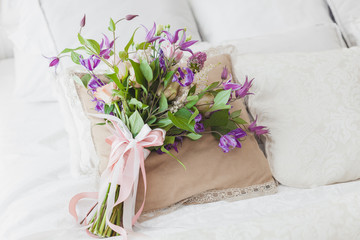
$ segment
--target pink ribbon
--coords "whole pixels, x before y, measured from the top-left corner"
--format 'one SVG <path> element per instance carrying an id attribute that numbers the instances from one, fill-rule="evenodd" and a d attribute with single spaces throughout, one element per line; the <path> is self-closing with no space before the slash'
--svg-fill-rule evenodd
<path id="1" fill-rule="evenodd" d="M 145 166 L 144 162 L 150 151 L 144 148 L 155 146 L 161 146 L 165 138 L 165 130 L 161 129 L 151 129 L 146 123 L 134 139 L 131 133 L 124 123 L 119 119 L 113 116 L 101 114 L 91 115 L 93 116 L 108 119 L 113 123 L 114 128 L 109 129 L 114 134 L 106 139 L 106 142 L 111 145 L 111 150 L 107 167 L 101 176 L 100 183 L 100 189 L 98 195 L 98 210 L 100 212 L 101 204 L 105 198 L 108 188 L 109 182 L 111 185 L 108 193 L 107 204 L 105 215 L 107 225 L 113 230 L 123 236 L 123 239 L 127 239 L 127 232 L 132 231 L 132 227 L 136 222 L 141 214 L 144 207 L 147 187 L 146 178 Z M 79 200 L 86 198 L 95 198 L 97 193 L 79 193 L 72 198 L 69 205 L 69 212 L 77 219 L 76 206 Z M 136 196 L 139 174 L 140 169 L 144 184 L 144 199 L 139 209 L 135 215 L 135 208 Z M 123 228 L 112 223 L 109 220 L 114 207 L 123 203 Z M 115 202 L 116 186 L 121 185 L 117 201 Z"/>

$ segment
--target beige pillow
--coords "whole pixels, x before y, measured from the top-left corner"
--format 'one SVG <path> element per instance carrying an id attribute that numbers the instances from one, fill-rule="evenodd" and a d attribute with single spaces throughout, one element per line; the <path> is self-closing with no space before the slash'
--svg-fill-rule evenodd
<path id="1" fill-rule="evenodd" d="M 186 138 L 179 149 L 179 153 L 172 151 L 186 166 L 186 170 L 175 160 L 166 154 L 160 155 L 154 152 L 146 159 L 145 163 L 148 186 L 144 212 L 165 208 L 177 203 L 190 204 L 204 203 L 228 199 L 240 199 L 269 194 L 276 192 L 276 185 L 274 181 L 266 158 L 260 149 L 254 136 L 250 134 L 242 144 L 242 148 L 236 148 L 227 153 L 223 153 L 216 139 L 211 135 L 205 135 L 199 140 L 195 142 Z M 110 146 L 105 142 L 105 138 L 112 134 L 105 127 L 97 124 L 100 120 L 88 115 L 91 125 L 93 143 L 100 160 L 100 171 L 105 169 L 110 151 Z M 225 65 L 231 70 L 231 61 L 229 55 L 221 55 L 207 59 L 203 72 L 208 72 L 207 84 L 220 80 L 222 70 Z M 91 100 L 92 98 L 82 86 L 77 85 L 76 89 L 83 107 L 87 113 L 95 113 L 94 104 Z M 242 109 L 242 119 L 250 121 L 242 100 L 233 105 L 233 110 Z M 143 202 L 143 182 L 140 178 L 138 187 L 137 208 Z"/>

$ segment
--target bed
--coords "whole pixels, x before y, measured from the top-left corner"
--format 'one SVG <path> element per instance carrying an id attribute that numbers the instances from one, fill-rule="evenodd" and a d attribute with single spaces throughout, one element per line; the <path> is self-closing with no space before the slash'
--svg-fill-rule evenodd
<path id="1" fill-rule="evenodd" d="M 30 102 L 11 93 L 16 89 L 14 58 L 0 59 L 0 98 L 2 109 L 0 124 L 0 190 L 1 221 L 0 228 L 0 239 L 9 240 L 41 240 L 50 239 L 54 240 L 91 239 L 80 226 L 76 224 L 68 212 L 68 200 L 78 192 L 96 190 L 96 180 L 91 176 L 73 176 L 70 167 L 70 149 L 63 116 L 58 101 Z M 279 185 L 277 194 L 232 202 L 224 201 L 199 205 L 184 206 L 170 213 L 153 218 L 136 225 L 134 233 L 130 233 L 129 239 L 192 239 L 196 240 L 209 239 L 225 240 L 236 239 L 360 239 L 360 180 L 306 189 L 295 188 Z M 92 202 L 86 202 L 80 211 L 84 211 Z M 258 37 L 260 43 L 265 40 Z M 256 43 L 253 48 L 257 48 Z"/>

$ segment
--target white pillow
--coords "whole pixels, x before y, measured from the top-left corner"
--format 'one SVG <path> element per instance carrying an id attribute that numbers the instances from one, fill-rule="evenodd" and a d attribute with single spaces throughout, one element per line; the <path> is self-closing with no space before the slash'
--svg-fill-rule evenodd
<path id="1" fill-rule="evenodd" d="M 349 46 L 353 46 L 360 45 L 360 0 L 327 0 L 336 21 L 338 23 L 346 41 Z"/>
<path id="2" fill-rule="evenodd" d="M 341 48 L 345 45 L 335 25 L 325 25 L 290 31 L 287 33 L 267 36 L 249 39 L 240 39 L 236 41 L 230 41 L 235 45 L 228 45 L 224 42 L 224 46 L 216 47 L 212 44 L 203 42 L 191 46 L 194 51 L 208 50 L 209 54 L 214 56 L 222 53 L 233 54 L 248 52 L 256 52 L 265 53 L 269 52 L 300 51 L 311 51 Z M 62 74 L 57 80 L 58 85 L 57 89 L 60 91 L 59 98 L 63 110 L 70 141 L 72 170 L 73 175 L 92 175 L 97 176 L 98 172 L 96 165 L 98 164 L 97 159 L 92 159 L 90 155 L 94 155 L 94 149 L 88 149 L 91 145 L 90 126 L 83 123 L 88 122 L 85 114 L 78 99 L 73 83 L 69 81 L 71 72 L 75 69 L 69 69 L 67 74 Z"/>
<path id="3" fill-rule="evenodd" d="M 128 14 L 137 14 L 141 15 L 130 22 L 124 22 L 118 25 L 121 32 L 119 35 L 119 42 L 128 41 L 133 29 L 143 23 L 147 28 L 152 27 L 154 21 L 164 24 L 170 24 L 173 29 L 187 27 L 188 34 L 192 34 L 193 39 L 200 39 L 196 24 L 187 1 L 178 1 L 175 5 L 175 0 L 155 0 L 151 1 L 143 0 L 124 0 L 120 1 L 116 0 L 99 1 L 79 0 L 75 1 L 71 0 L 16 0 L 17 6 L 18 25 L 12 31 L 11 38 L 14 44 L 15 49 L 16 81 L 16 91 L 17 95 L 29 101 L 50 101 L 55 100 L 51 85 L 53 77 L 48 67 L 48 61 L 41 55 L 50 56 L 54 56 L 64 48 L 76 46 L 77 40 L 77 33 L 79 29 L 79 24 L 84 14 L 87 14 L 87 21 L 86 26 L 83 30 L 83 34 L 88 38 L 93 38 L 100 41 L 102 37 L 102 33 L 108 33 L 107 29 L 110 16 L 116 20 Z M 58 69 L 61 70 L 69 66 L 70 61 L 62 61 Z M 145 31 L 142 28 L 138 30 L 139 37 L 144 36 Z"/>
<path id="4" fill-rule="evenodd" d="M 271 166 L 274 177 L 282 184 L 294 187 L 311 187 L 360 179 L 360 48 L 345 49 L 311 53 L 254 54 L 236 56 L 233 61 L 235 71 L 239 79 L 243 81 L 246 74 L 254 79 L 252 91 L 254 95 L 249 96 L 248 106 L 253 116 L 258 116 L 258 124 L 267 126 L 271 131 L 266 140 L 266 153 Z"/>
<path id="5" fill-rule="evenodd" d="M 269 53 L 282 52 L 305 51 L 320 51 L 347 47 L 336 24 L 332 23 L 330 24 L 319 25 L 287 31 L 283 33 L 266 35 L 267 36 L 262 36 L 225 41 L 220 44 L 224 46 L 229 45 L 235 45 L 237 54 L 242 53 Z M 202 42 L 194 45 L 193 50 L 198 51 L 205 50 L 211 47 L 220 46 L 217 44 L 206 42 Z"/>
<path id="6" fill-rule="evenodd" d="M 220 43 L 221 41 L 241 38 L 245 38 L 283 32 L 298 28 L 312 26 L 325 23 L 331 23 L 332 21 L 329 15 L 328 7 L 324 0 L 250 0 L 225 0 L 221 1 L 215 0 L 190 0 L 191 6 L 199 26 L 203 40 L 215 43 Z"/>

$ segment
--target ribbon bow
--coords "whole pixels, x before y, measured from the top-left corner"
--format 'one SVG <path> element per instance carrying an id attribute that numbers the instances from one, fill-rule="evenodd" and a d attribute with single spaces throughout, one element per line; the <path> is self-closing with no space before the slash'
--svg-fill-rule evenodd
<path id="1" fill-rule="evenodd" d="M 108 164 L 106 170 L 102 173 L 100 181 L 100 188 L 98 196 L 98 203 L 102 203 L 108 193 L 107 204 L 105 215 L 107 225 L 126 239 L 127 231 L 132 231 L 132 227 L 136 222 L 140 215 L 144 207 L 147 186 L 146 181 L 146 175 L 144 161 L 151 152 L 144 148 L 155 146 L 161 146 L 165 138 L 165 130 L 161 129 L 151 129 L 146 123 L 142 128 L 136 137 L 134 138 L 129 130 L 121 120 L 111 115 L 99 114 L 90 114 L 93 116 L 110 120 L 113 124 L 114 128 L 109 128 L 112 133 L 105 141 L 111 145 L 111 150 Z M 135 215 L 135 207 L 137 188 L 139 176 L 139 168 L 143 176 L 144 186 L 144 199 L 141 206 Z M 114 207 L 123 202 L 123 228 L 112 223 L 109 220 Z M 97 196 L 93 193 L 81 193 L 73 197 L 70 202 L 69 209 L 70 213 L 77 219 L 76 208 L 76 204 L 80 199 L 91 196 Z M 119 197 L 115 203 L 116 185 L 120 185 Z M 99 212 L 102 204 L 98 204 L 98 210 Z M 107 194 L 109 184 L 111 185 Z"/>

